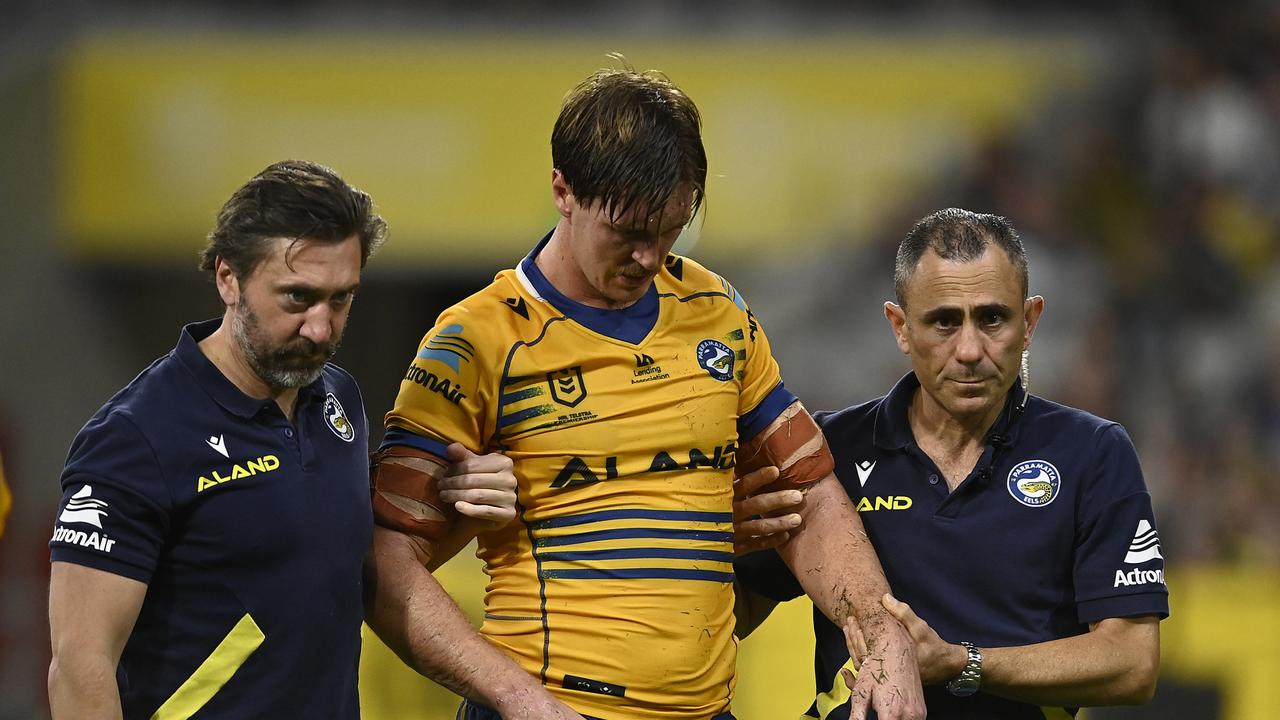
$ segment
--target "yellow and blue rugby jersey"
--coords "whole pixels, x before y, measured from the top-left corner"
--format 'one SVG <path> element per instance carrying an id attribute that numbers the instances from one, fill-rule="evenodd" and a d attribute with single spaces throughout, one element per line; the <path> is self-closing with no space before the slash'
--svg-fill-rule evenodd
<path id="1" fill-rule="evenodd" d="M 724 280 L 690 260 L 672 255 L 645 298 L 625 310 L 607 311 L 576 304 L 551 287 L 532 261 L 547 239 L 518 267 L 499 274 L 490 286 L 444 312 L 423 341 L 402 382 L 384 444 L 412 445 L 444 456 L 444 445 L 455 440 L 478 452 L 500 451 L 513 459 L 518 482 L 518 518 L 502 530 L 481 537 L 479 553 L 489 576 L 483 632 L 577 711 L 602 718 L 710 718 L 727 711 L 734 688 L 732 482 L 736 448 L 764 428 L 795 398 L 783 387 L 765 335 L 736 291 Z"/>

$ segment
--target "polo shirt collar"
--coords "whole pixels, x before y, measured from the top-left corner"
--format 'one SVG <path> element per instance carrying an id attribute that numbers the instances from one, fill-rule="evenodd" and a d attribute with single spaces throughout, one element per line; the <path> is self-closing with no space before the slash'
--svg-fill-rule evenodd
<path id="1" fill-rule="evenodd" d="M 235 415 L 244 418 L 252 418 L 264 409 L 275 406 L 275 402 L 269 398 L 254 398 L 245 394 L 219 370 L 202 351 L 198 344 L 221 326 L 221 317 L 209 320 L 188 324 L 182 330 L 174 355 L 194 377 L 201 388 L 223 408 Z M 318 395 L 323 396 L 326 391 L 324 373 L 310 384 L 299 389 L 298 405 L 301 406 L 308 397 Z"/>
<path id="2" fill-rule="evenodd" d="M 915 393 L 920 387 L 919 379 L 910 371 L 896 383 L 877 408 L 873 432 L 873 440 L 876 446 L 885 449 L 900 450 L 916 443 L 908 420 L 908 411 Z M 1004 408 L 988 433 L 987 440 L 996 444 L 1011 444 L 1016 437 L 1020 419 L 1025 407 L 1028 395 L 1017 378 L 1006 399 Z"/>

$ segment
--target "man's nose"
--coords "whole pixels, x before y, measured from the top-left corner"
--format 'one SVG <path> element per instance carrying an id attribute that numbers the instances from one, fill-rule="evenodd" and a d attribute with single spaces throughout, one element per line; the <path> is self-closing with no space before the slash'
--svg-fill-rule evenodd
<path id="1" fill-rule="evenodd" d="M 317 345 L 329 342 L 333 334 L 333 310 L 325 303 L 317 303 L 306 311 L 299 334 L 317 344 Z"/>
<path id="2" fill-rule="evenodd" d="M 650 272 L 658 272 L 664 259 L 659 243 L 656 238 L 649 238 L 636 244 L 633 250 L 632 259 Z"/>
<path id="3" fill-rule="evenodd" d="M 983 339 L 979 330 L 972 323 L 964 323 L 957 334 L 954 354 L 957 361 L 966 364 L 972 364 L 978 362 L 983 356 Z"/>

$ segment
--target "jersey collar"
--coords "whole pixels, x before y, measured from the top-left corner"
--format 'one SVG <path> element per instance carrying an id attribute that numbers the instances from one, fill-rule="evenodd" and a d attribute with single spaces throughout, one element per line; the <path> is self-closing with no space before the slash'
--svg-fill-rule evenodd
<path id="1" fill-rule="evenodd" d="M 655 280 L 640 300 L 628 307 L 616 310 L 591 307 L 568 298 L 551 284 L 536 264 L 536 258 L 551 238 L 553 231 L 549 232 L 521 262 L 516 271 L 521 281 L 537 298 L 547 302 L 570 319 L 599 334 L 633 344 L 640 344 L 653 328 L 657 321 L 659 305 L 658 293 Z"/>

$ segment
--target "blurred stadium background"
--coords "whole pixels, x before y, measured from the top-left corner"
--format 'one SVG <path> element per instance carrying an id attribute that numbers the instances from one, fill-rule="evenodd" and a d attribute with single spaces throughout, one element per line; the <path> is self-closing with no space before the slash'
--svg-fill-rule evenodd
<path id="1" fill-rule="evenodd" d="M 891 295 L 892 249 L 918 216 L 951 205 L 1009 215 L 1030 245 L 1032 290 L 1048 299 L 1031 358 L 1033 391 L 1123 422 L 1140 447 L 1170 569 L 1173 616 L 1164 626 L 1162 682 L 1152 706 L 1091 712 L 1088 717 L 1258 720 L 1280 716 L 1280 186 L 1280 11 L 1274 3 L 1003 2 L 920 0 L 892 4 L 806 0 L 561 3 L 538 0 L 334 2 L 6 0 L 0 36 L 0 446 L 16 505 L 0 547 L 0 719 L 45 717 L 47 541 L 66 447 L 87 416 L 152 359 L 170 350 L 182 323 L 221 312 L 211 285 L 195 270 L 195 255 L 220 203 L 244 180 L 274 160 L 295 156 L 325 162 L 373 195 L 392 228 L 392 242 L 370 266 L 339 361 L 359 378 L 374 422 L 389 407 L 403 363 L 438 311 L 516 261 L 555 221 L 548 190 L 550 130 L 562 93 L 618 50 L 640 67 L 660 68 L 691 93 L 703 111 L 711 174 L 706 215 L 680 246 L 733 280 L 768 329 L 789 385 L 812 409 L 840 407 L 882 394 L 907 367 L 885 328 L 879 305 Z M 796 717 L 812 696 L 808 607 L 795 602 L 743 645 L 736 711 L 742 720 Z M 370 636 L 363 667 L 366 718 L 453 718 L 450 694 L 409 673 Z M 460 557 L 441 572 L 468 612 L 477 614 L 484 580 L 473 557 Z"/>

